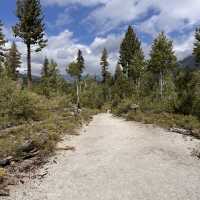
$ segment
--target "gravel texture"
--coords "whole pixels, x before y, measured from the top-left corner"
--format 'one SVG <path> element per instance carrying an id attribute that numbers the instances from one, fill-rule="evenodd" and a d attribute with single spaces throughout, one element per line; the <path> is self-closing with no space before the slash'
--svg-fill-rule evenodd
<path id="1" fill-rule="evenodd" d="M 183 137 L 182 135 L 168 132 L 160 128 L 149 125 L 145 125 L 134 122 L 127 122 L 122 119 L 114 117 L 110 114 L 100 114 L 95 116 L 92 122 L 86 127 L 82 128 L 80 137 L 66 138 L 62 144 L 75 146 L 77 150 L 73 152 L 67 151 L 58 151 L 56 156 L 52 158 L 49 163 L 44 166 L 40 173 L 43 173 L 48 167 L 48 175 L 42 180 L 28 180 L 22 185 L 12 188 L 10 198 L 4 198 L 11 200 L 200 200 L 200 160 L 191 156 L 192 149 L 200 142 L 187 136 Z"/>

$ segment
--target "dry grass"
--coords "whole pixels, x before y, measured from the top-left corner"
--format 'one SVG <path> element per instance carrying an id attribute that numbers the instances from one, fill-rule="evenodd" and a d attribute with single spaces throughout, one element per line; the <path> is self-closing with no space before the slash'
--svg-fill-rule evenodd
<path id="1" fill-rule="evenodd" d="M 160 114 L 155 113 L 151 113 L 135 112 L 130 112 L 126 115 L 126 119 L 145 123 L 146 124 L 155 124 L 162 127 L 167 128 L 171 128 L 176 127 L 183 128 L 189 130 L 191 130 L 191 134 L 195 137 L 200 139 L 200 122 L 197 117 L 191 116 L 187 116 L 175 114 L 165 113 L 158 113 Z"/>
<path id="2" fill-rule="evenodd" d="M 80 116 L 74 116 L 70 109 L 71 108 L 68 102 L 64 102 L 64 98 L 55 98 L 50 100 L 45 99 L 44 98 L 45 102 L 38 102 L 43 105 L 41 112 L 45 116 L 44 120 L 40 121 L 29 121 L 25 122 L 21 125 L 7 129 L 1 130 L 0 133 L 0 158 L 4 158 L 8 156 L 13 156 L 18 159 L 22 158 L 24 155 L 24 153 L 20 151 L 20 147 L 27 141 L 31 141 L 36 149 L 39 150 L 39 153 L 42 157 L 52 153 L 55 149 L 57 143 L 60 141 L 64 134 L 76 135 L 76 130 L 81 127 L 82 124 L 90 120 L 92 115 L 96 112 L 92 110 L 85 109 L 81 112 Z"/>
<path id="3" fill-rule="evenodd" d="M 6 170 L 4 168 L 0 168 L 0 178 L 5 177 L 7 174 Z"/>

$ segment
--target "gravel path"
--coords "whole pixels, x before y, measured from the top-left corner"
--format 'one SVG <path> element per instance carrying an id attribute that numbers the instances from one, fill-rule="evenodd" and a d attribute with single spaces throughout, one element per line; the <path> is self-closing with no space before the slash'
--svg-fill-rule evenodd
<path id="1" fill-rule="evenodd" d="M 75 152 L 69 152 L 63 151 L 58 153 L 41 171 L 47 168 L 49 173 L 47 177 L 42 180 L 32 180 L 23 185 L 18 186 L 12 190 L 10 200 L 200 200 L 200 161 L 190 155 L 192 150 L 199 141 L 177 134 L 168 132 L 159 128 L 134 122 L 127 122 L 119 118 L 115 118 L 109 114 L 100 114 L 95 116 L 89 126 L 82 128 L 80 137 L 75 137 L 63 141 L 68 145 L 73 145 L 77 148 Z M 57 164 L 52 161 L 56 158 Z"/>

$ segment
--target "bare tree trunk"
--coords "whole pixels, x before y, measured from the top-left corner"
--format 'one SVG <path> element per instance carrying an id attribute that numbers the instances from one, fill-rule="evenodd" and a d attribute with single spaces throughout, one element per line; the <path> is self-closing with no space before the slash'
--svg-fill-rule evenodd
<path id="1" fill-rule="evenodd" d="M 27 44 L 27 72 L 28 84 L 28 88 L 31 89 L 32 87 L 32 80 L 31 65 L 31 48 L 30 44 Z"/>
<path id="2" fill-rule="evenodd" d="M 76 83 L 77 91 L 77 112 L 80 107 L 80 102 L 79 89 L 79 81 L 77 79 Z"/>
<path id="3" fill-rule="evenodd" d="M 140 94 L 140 90 L 141 82 L 140 77 L 139 77 L 136 82 L 136 87 L 137 97 L 139 100 Z"/>
<path id="4" fill-rule="evenodd" d="M 160 95 L 162 99 L 163 95 L 163 84 L 164 86 L 163 77 L 163 73 L 164 72 L 160 71 Z"/>

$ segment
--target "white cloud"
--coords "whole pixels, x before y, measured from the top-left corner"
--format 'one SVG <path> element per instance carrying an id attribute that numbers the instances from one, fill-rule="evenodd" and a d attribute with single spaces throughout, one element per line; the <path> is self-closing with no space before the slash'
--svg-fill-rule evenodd
<path id="1" fill-rule="evenodd" d="M 60 27 L 65 26 L 67 21 L 71 20 L 68 14 L 68 6 L 74 5 L 89 6 L 95 6 L 87 18 L 87 21 L 90 21 L 93 29 L 94 29 L 96 34 L 103 33 L 105 34 L 115 29 L 128 24 L 131 24 L 137 21 L 136 27 L 138 31 L 147 33 L 154 37 L 161 31 L 164 30 L 169 36 L 172 32 L 177 31 L 183 34 L 179 34 L 174 37 L 174 48 L 178 57 L 182 58 L 187 55 L 191 54 L 194 39 L 192 30 L 200 21 L 200 14 L 199 10 L 200 6 L 200 0 L 172 0 L 128 0 L 124 1 L 120 0 L 43 0 L 42 2 L 44 6 L 56 5 L 65 7 L 65 12 L 59 14 L 55 24 Z M 100 71 L 99 64 L 102 49 L 105 47 L 108 48 L 111 67 L 111 71 L 113 71 L 117 61 L 119 48 L 123 35 L 110 34 L 106 36 L 96 36 L 91 44 L 87 45 L 82 44 L 75 39 L 73 33 L 67 30 L 66 30 L 55 36 L 48 36 L 48 47 L 39 53 L 33 53 L 33 70 L 35 74 L 38 74 L 45 56 L 55 59 L 59 64 L 61 72 L 65 74 L 65 66 L 75 58 L 78 49 L 82 50 L 85 58 L 87 67 L 86 71 L 92 73 L 96 73 Z M 17 43 L 22 54 L 23 64 L 22 70 L 26 68 L 26 48 L 19 40 Z M 144 49 L 145 55 L 148 55 L 151 44 L 147 44 L 143 42 L 142 45 Z M 8 29 L 4 29 L 8 39 L 12 38 L 9 30 Z M 149 12 L 149 10 L 157 10 L 154 12 Z M 188 34 L 184 33 L 186 29 Z"/>
<path id="2" fill-rule="evenodd" d="M 48 45 L 43 51 L 38 53 L 32 52 L 32 70 L 34 75 L 39 75 L 41 70 L 42 64 L 46 55 L 50 59 L 54 59 L 58 63 L 61 74 L 66 74 L 65 69 L 69 63 L 76 59 L 78 49 L 81 49 L 86 63 L 86 68 L 85 73 L 100 74 L 100 69 L 99 65 L 100 61 L 101 53 L 104 47 L 108 48 L 109 54 L 110 71 L 113 72 L 115 68 L 118 56 L 118 51 L 121 39 L 121 36 L 111 35 L 105 38 L 95 38 L 93 42 L 89 45 L 84 45 L 78 42 L 74 38 L 73 33 L 67 30 L 66 30 L 55 36 L 48 36 Z M 26 72 L 26 54 L 27 56 L 26 47 L 21 41 L 16 41 L 17 45 L 22 55 L 22 66 L 20 71 L 24 73 Z"/>
<path id="3" fill-rule="evenodd" d="M 185 36 L 184 36 L 178 40 L 175 41 L 174 45 L 174 49 L 178 58 L 181 59 L 185 58 L 187 56 L 191 55 L 193 50 L 194 37 L 193 32 L 192 34 Z"/>
<path id="4" fill-rule="evenodd" d="M 53 5 L 66 6 L 70 4 L 79 4 L 85 6 L 92 6 L 97 5 L 102 3 L 106 3 L 110 0 L 42 0 L 43 5 Z"/>
<path id="5" fill-rule="evenodd" d="M 96 26 L 101 33 L 104 33 L 108 31 L 111 31 L 112 29 L 117 27 L 124 23 L 129 23 L 133 20 L 139 19 L 139 17 L 147 12 L 150 7 L 151 6 L 150 1 L 140 0 L 142 1 L 134 0 L 126 0 L 126 2 L 119 0 L 110 0 L 102 6 L 93 11 L 88 18 L 88 20 L 93 21 L 95 22 Z"/>
<path id="6" fill-rule="evenodd" d="M 157 11 L 157 13 L 151 17 L 145 20 L 141 25 L 144 28 L 141 30 L 152 33 L 163 30 L 167 32 L 171 32 L 177 30 L 190 26 L 190 27 L 194 25 L 199 22 L 200 18 L 200 11 L 199 13 L 200 1 L 198 0 L 193 0 L 191 3 L 191 0 L 175 0 L 171 1 L 167 0 L 139 0 L 141 1 L 135 0 L 126 0 L 125 2 L 120 0 L 110 0 L 102 6 L 98 8 L 91 13 L 89 17 L 92 21 L 96 22 L 96 26 L 103 31 L 109 31 L 125 23 L 130 23 L 135 20 L 140 20 L 141 16 L 149 14 L 149 10 L 153 9 Z"/>
<path id="7" fill-rule="evenodd" d="M 109 55 L 110 71 L 114 72 L 117 61 L 119 56 L 118 52 L 123 35 L 118 35 L 112 34 L 105 37 L 96 37 L 93 42 L 89 45 L 84 45 L 78 42 L 74 37 L 72 32 L 66 30 L 55 36 L 48 36 L 48 45 L 43 51 L 38 53 L 32 52 L 32 66 L 33 74 L 38 75 L 40 74 L 41 69 L 43 61 L 46 55 L 49 59 L 54 59 L 59 65 L 60 72 L 63 74 L 67 73 L 65 71 L 67 65 L 71 62 L 76 59 L 77 52 L 78 48 L 82 50 L 86 63 L 86 68 L 85 73 L 96 74 L 100 74 L 100 66 L 99 66 L 101 54 L 104 47 L 108 49 Z M 179 59 L 181 59 L 187 55 L 191 54 L 194 37 L 191 33 L 190 37 L 185 36 L 175 41 L 174 45 L 174 49 Z M 27 53 L 26 51 L 26 47 L 21 41 L 17 41 L 17 45 L 22 55 L 22 65 L 21 72 L 26 72 L 26 57 Z M 152 44 L 142 43 L 142 46 L 146 56 L 148 57 L 149 52 Z"/>

